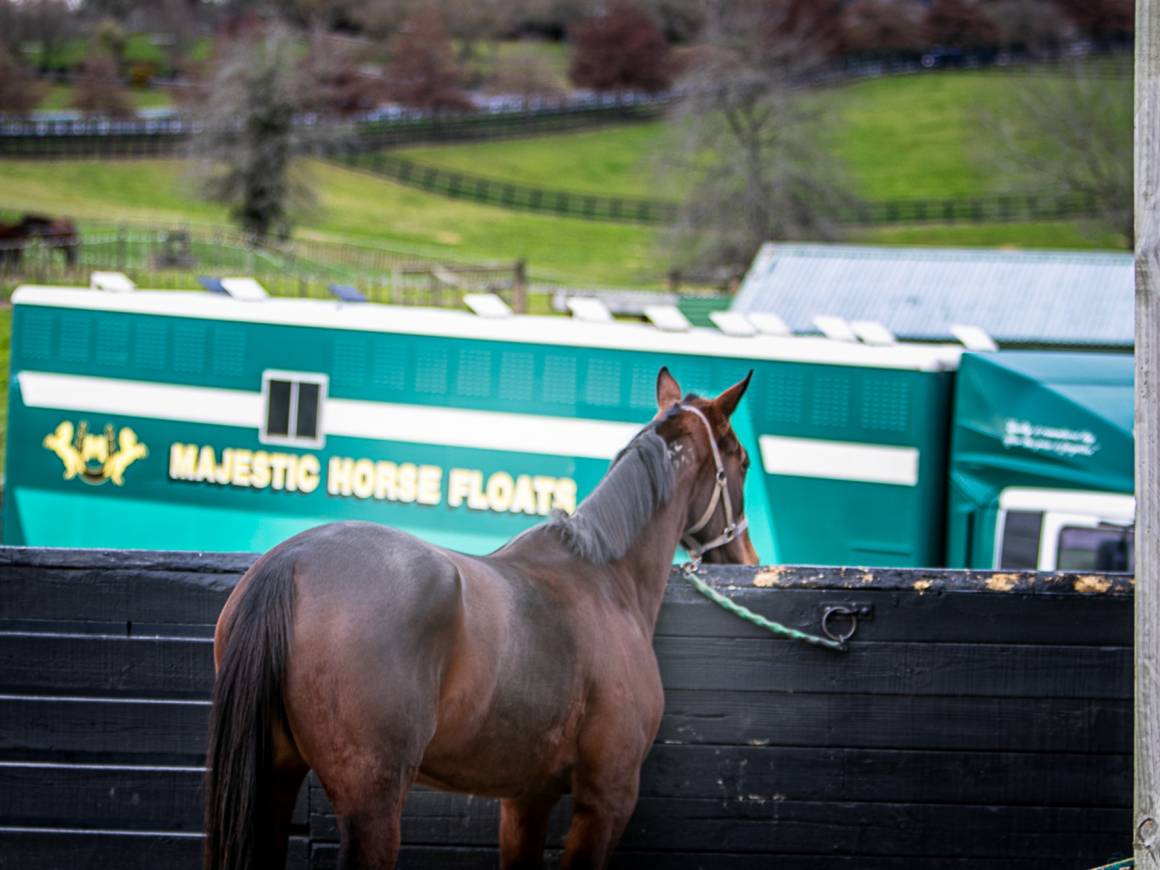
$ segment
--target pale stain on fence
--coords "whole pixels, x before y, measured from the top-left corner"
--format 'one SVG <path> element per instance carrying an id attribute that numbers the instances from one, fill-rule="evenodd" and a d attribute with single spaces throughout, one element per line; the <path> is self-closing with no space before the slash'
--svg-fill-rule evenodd
<path id="1" fill-rule="evenodd" d="M 1019 581 L 1021 575 L 1010 573 L 997 573 L 988 578 L 985 582 L 985 585 L 988 590 L 996 592 L 1008 592 L 1015 588 Z"/>
<path id="2" fill-rule="evenodd" d="M 1078 593 L 1106 593 L 1112 586 L 1112 582 L 1108 578 L 1098 575 L 1084 575 L 1076 578 L 1073 588 Z"/>

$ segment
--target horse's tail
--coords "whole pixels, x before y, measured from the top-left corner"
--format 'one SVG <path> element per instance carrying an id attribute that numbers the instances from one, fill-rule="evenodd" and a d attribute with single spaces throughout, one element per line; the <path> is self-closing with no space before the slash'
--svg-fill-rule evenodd
<path id="1" fill-rule="evenodd" d="M 205 787 L 204 846 L 204 870 L 255 870 L 264 866 L 273 834 L 270 807 L 273 799 L 273 740 L 275 729 L 287 729 L 283 692 L 294 604 L 293 559 L 277 553 L 255 565 L 235 606 L 212 695 Z"/>

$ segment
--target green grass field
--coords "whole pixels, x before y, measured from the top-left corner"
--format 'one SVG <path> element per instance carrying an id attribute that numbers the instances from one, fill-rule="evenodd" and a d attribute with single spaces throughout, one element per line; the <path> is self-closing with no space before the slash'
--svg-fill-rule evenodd
<path id="1" fill-rule="evenodd" d="M 833 119 L 835 138 L 831 148 L 847 165 L 858 195 L 871 199 L 961 197 L 1028 188 L 1025 180 L 997 172 L 993 134 L 987 118 L 1000 110 L 1009 92 L 1023 80 L 1017 75 L 989 71 L 928 74 L 870 80 L 824 91 L 820 96 Z M 659 154 L 669 134 L 666 123 L 658 122 L 509 142 L 407 148 L 396 153 L 446 168 L 539 186 L 627 196 L 654 196 L 658 187 L 668 188 L 656 175 Z M 1108 87 L 1131 88 L 1130 80 L 1110 80 Z"/>
<path id="2" fill-rule="evenodd" d="M 395 150 L 394 154 L 457 171 L 515 181 L 530 185 L 609 195 L 649 197 L 656 195 L 652 165 L 666 133 L 666 123 L 659 121 L 517 140 L 458 145 L 413 147 Z"/>
<path id="3" fill-rule="evenodd" d="M 315 161 L 305 164 L 319 191 L 319 206 L 301 215 L 295 232 L 302 237 L 371 243 L 418 256 L 475 261 L 528 260 L 532 280 L 566 285 L 660 286 L 668 265 L 657 229 L 526 214 L 426 194 L 365 173 Z M 863 82 L 824 93 L 841 121 L 833 147 L 847 162 L 858 193 L 868 198 L 953 197 L 1021 189 L 1020 180 L 995 174 L 990 133 L 983 119 L 1012 85 L 1012 76 L 989 72 L 913 76 Z M 136 220 L 164 224 L 227 224 L 226 209 L 196 197 L 180 160 L 50 161 L 0 160 L 0 210 L 9 214 L 29 210 L 72 216 L 84 226 Z M 667 187 L 655 176 L 656 155 L 668 133 L 664 123 L 656 122 L 516 141 L 405 149 L 406 156 L 454 169 L 548 187 L 627 196 L 654 196 Z M 1074 222 L 879 227 L 852 232 L 851 240 L 882 244 L 1081 248 L 1123 247 L 1115 233 Z M 0 433 L 6 412 L 9 312 L 0 308 Z"/>
<path id="4" fill-rule="evenodd" d="M 423 193 L 374 176 L 319 162 L 306 164 L 320 193 L 320 206 L 300 216 L 297 232 L 304 237 L 357 240 L 419 255 L 473 261 L 528 259 L 533 280 L 571 284 L 657 286 L 668 267 L 654 228 L 598 223 L 509 211 Z M 833 148 L 848 161 L 853 185 L 866 198 L 966 196 L 1020 187 L 1018 179 L 997 177 L 989 168 L 990 130 L 979 120 L 1002 99 L 1015 77 L 997 72 L 963 72 L 879 79 L 824 92 L 842 122 Z M 227 224 L 226 210 L 196 197 L 179 161 L 0 161 L 0 210 L 36 210 L 104 223 L 126 220 L 171 223 Z M 512 141 L 404 149 L 403 155 L 450 168 L 549 187 L 628 196 L 649 196 L 664 188 L 654 173 L 657 153 L 669 134 L 663 121 Z M 999 245 L 1060 248 L 1117 246 L 1116 235 L 1076 223 L 1026 223 L 882 227 L 851 232 L 853 239 L 886 244 Z"/>
<path id="5" fill-rule="evenodd" d="M 406 253 L 471 261 L 528 259 L 533 279 L 547 282 L 646 285 L 660 282 L 665 267 L 652 253 L 655 232 L 651 229 L 513 212 L 422 193 L 371 175 L 320 162 L 311 162 L 306 167 L 320 191 L 320 206 L 302 215 L 296 232 L 305 237 L 348 240 L 378 244 Z M 226 209 L 195 197 L 180 161 L 157 160 L 111 161 L 6 161 L 0 162 L 0 208 L 10 212 L 32 209 L 105 224 L 118 221 L 224 224 L 227 220 Z"/>
<path id="6" fill-rule="evenodd" d="M 129 88 L 128 93 L 137 109 L 167 107 L 172 106 L 173 102 L 171 95 L 167 90 L 156 88 Z M 65 110 L 70 109 L 74 91 L 73 86 L 63 85 L 53 85 L 48 88 L 45 97 L 38 107 L 42 110 Z"/>

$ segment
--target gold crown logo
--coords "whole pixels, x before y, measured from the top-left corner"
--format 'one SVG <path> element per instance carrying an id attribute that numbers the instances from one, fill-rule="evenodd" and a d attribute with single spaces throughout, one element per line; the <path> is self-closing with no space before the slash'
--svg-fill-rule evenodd
<path id="1" fill-rule="evenodd" d="M 77 477 L 89 484 L 98 485 L 110 480 L 117 486 L 123 485 L 125 470 L 134 462 L 148 455 L 147 447 L 139 441 L 135 431 L 128 427 L 122 427 L 117 433 L 111 424 L 107 424 L 101 433 L 89 433 L 87 421 L 82 421 L 75 428 L 71 421 L 62 421 L 43 441 L 43 446 L 57 455 L 64 467 L 63 479 L 68 480 Z"/>

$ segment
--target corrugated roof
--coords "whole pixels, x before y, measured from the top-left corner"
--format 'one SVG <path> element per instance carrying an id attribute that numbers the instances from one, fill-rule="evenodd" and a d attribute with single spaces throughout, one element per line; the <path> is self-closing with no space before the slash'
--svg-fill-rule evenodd
<path id="1" fill-rule="evenodd" d="M 1132 346 L 1134 326 L 1134 268 L 1132 254 L 1059 251 L 1015 251 L 945 248 L 909 248 L 818 244 L 765 244 L 758 253 L 731 306 L 732 310 L 773 312 L 781 316 L 796 332 L 813 332 L 815 315 L 835 315 L 848 320 L 880 321 L 900 338 L 946 340 L 952 323 L 981 326 L 1000 343 Z"/>

